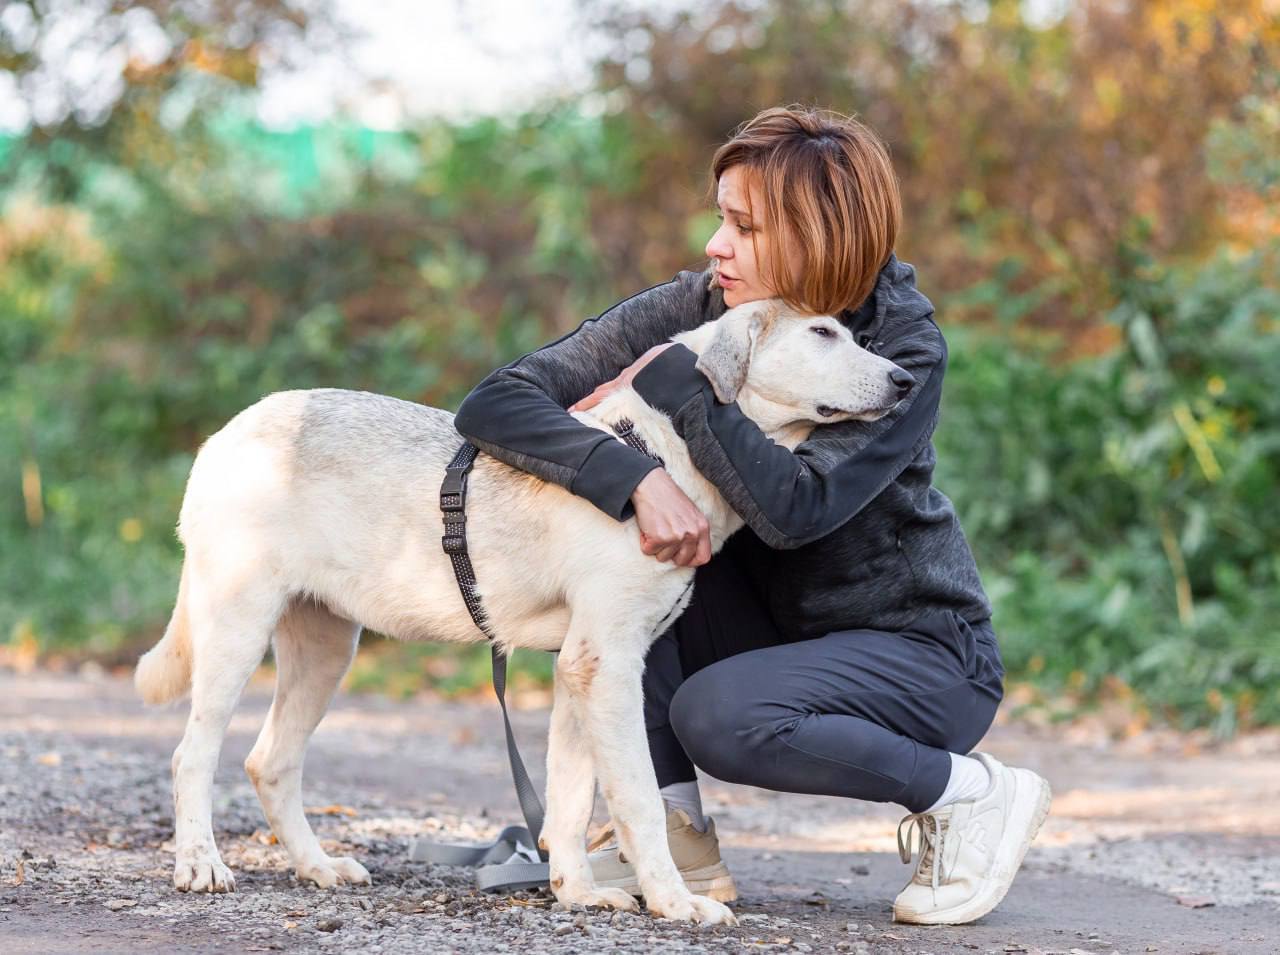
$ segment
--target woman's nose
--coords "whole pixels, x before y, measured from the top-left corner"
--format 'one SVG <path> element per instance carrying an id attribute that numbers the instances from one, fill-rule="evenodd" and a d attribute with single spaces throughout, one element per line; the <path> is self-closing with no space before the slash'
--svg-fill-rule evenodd
<path id="1" fill-rule="evenodd" d="M 724 227 L 722 227 L 716 230 L 708 241 L 705 248 L 705 253 L 709 258 L 726 259 L 731 257 L 732 251 L 730 244 L 724 239 L 723 235 Z"/>

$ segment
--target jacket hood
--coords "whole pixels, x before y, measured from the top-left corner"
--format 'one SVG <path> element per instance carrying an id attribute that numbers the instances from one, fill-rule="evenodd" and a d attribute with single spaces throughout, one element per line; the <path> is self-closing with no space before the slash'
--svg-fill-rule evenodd
<path id="1" fill-rule="evenodd" d="M 894 324 L 912 321 L 934 314 L 934 307 L 930 300 L 916 288 L 914 267 L 898 259 L 892 252 L 878 275 L 873 291 L 863 303 L 854 310 L 845 310 L 846 321 L 860 345 L 875 340 L 882 332 L 886 323 L 892 320 Z"/>

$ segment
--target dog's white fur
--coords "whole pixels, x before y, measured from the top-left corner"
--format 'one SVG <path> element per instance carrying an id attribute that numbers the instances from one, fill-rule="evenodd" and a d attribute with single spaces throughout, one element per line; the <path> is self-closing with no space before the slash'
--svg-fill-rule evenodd
<path id="1" fill-rule="evenodd" d="M 182 891 L 232 891 L 235 881 L 215 847 L 211 818 L 212 779 L 232 710 L 274 636 L 278 686 L 265 726 L 245 765 L 275 835 L 288 852 L 299 878 L 324 886 L 370 881 L 358 861 L 327 856 L 305 819 L 300 784 L 305 746 L 350 663 L 362 626 L 405 640 L 483 641 L 463 604 L 449 560 L 442 551 L 438 494 L 445 466 L 460 443 L 448 412 L 369 393 L 320 389 L 274 393 L 239 414 L 202 446 L 191 471 L 178 525 L 186 553 L 174 612 L 163 639 L 138 662 L 136 687 L 148 703 L 168 702 L 191 690 L 190 720 L 173 758 L 176 838 L 175 886 Z M 469 478 L 467 536 L 483 605 L 503 646 L 559 650 L 547 765 L 547 815 L 542 838 L 550 854 L 552 890 L 561 902 L 636 908 L 629 893 L 594 886 L 584 844 L 598 775 L 625 855 L 634 861 L 648 909 L 657 916 L 731 924 L 729 908 L 687 891 L 667 850 L 664 816 L 644 732 L 641 678 L 647 647 L 688 604 L 694 571 L 643 554 L 636 521 L 618 522 L 570 492 L 481 454 Z M 775 440 L 791 449 L 807 437 L 816 421 L 880 418 L 898 398 L 888 375 L 896 366 L 859 348 L 837 320 L 791 314 L 777 301 L 747 303 L 674 339 L 691 348 L 722 401 L 733 400 Z M 691 462 L 669 419 L 627 388 L 575 417 L 602 430 L 621 417 L 631 418 L 678 485 L 707 517 L 714 552 L 743 522 Z M 817 413 L 820 404 L 844 410 L 831 418 Z"/>

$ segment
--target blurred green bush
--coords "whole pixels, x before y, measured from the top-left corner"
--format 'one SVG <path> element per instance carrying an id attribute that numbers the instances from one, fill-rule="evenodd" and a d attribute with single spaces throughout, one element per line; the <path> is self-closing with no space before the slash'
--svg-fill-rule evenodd
<path id="1" fill-rule="evenodd" d="M 1134 250 L 1133 276 L 1121 283 L 1110 319 L 1122 332 L 1121 346 L 1100 357 L 1061 362 L 987 333 L 954 329 L 938 446 L 938 485 L 954 497 L 996 608 L 995 619 L 1010 672 L 1030 675 L 1046 686 L 1091 693 L 1119 681 L 1161 707 L 1161 715 L 1229 734 L 1238 723 L 1280 722 L 1280 547 L 1280 510 L 1273 505 L 1280 482 L 1280 323 L 1280 287 L 1276 248 L 1243 254 L 1222 252 L 1204 262 L 1180 267 L 1159 266 Z"/>

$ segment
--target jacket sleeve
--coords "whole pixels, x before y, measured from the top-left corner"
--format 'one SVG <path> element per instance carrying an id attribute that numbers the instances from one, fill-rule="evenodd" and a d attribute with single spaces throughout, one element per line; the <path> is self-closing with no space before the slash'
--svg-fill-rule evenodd
<path id="1" fill-rule="evenodd" d="M 706 308 L 706 275 L 686 270 L 667 282 L 644 290 L 583 323 L 575 331 L 492 372 L 465 397 L 455 416 L 455 429 L 483 451 L 508 464 L 555 483 L 588 500 L 617 520 L 626 520 L 635 513 L 629 497 L 644 476 L 659 464 L 606 432 L 582 423 L 565 409 L 603 383 L 614 378 L 648 349 L 669 339 L 674 333 L 698 324 Z"/>
<path id="2" fill-rule="evenodd" d="M 850 421 L 818 426 L 793 452 L 771 440 L 734 403 L 720 404 L 708 380 L 695 368 L 696 354 L 680 344 L 665 350 L 636 375 L 632 386 L 650 404 L 668 414 L 698 470 L 715 485 L 761 540 L 774 549 L 794 549 L 823 537 L 842 526 L 894 481 L 930 440 L 937 418 L 947 355 L 945 341 L 931 318 L 920 319 L 921 329 L 883 355 L 911 373 L 916 380 L 910 392 L 888 415 L 874 422 Z"/>

